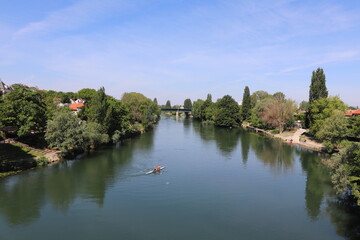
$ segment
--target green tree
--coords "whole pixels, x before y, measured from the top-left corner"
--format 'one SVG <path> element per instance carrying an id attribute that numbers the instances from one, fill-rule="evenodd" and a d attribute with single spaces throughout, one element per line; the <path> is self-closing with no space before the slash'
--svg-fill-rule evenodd
<path id="1" fill-rule="evenodd" d="M 355 199 L 357 201 L 357 205 L 360 206 L 360 145 L 357 143 L 351 143 L 343 149 L 342 148 L 338 154 L 334 154 L 329 160 L 325 162 L 327 166 L 331 169 L 331 179 L 333 183 L 338 194 L 340 194 L 343 196 L 352 195 Z"/>
<path id="2" fill-rule="evenodd" d="M 311 116 L 312 114 L 310 125 L 310 133 L 316 136 L 316 134 L 322 127 L 325 119 L 330 117 L 335 111 L 345 112 L 346 108 L 346 106 L 341 99 L 338 96 L 332 97 L 333 96 L 326 98 L 321 98 L 312 102 L 310 105 L 311 111 Z"/>
<path id="3" fill-rule="evenodd" d="M 203 118 L 201 108 L 202 110 L 202 105 L 204 104 L 204 100 L 199 99 L 193 103 L 192 112 L 193 117 L 196 119 L 202 120 L 201 119 Z"/>
<path id="4" fill-rule="evenodd" d="M 277 92 L 273 94 L 273 98 L 280 100 L 285 100 L 285 94 L 281 92 Z"/>
<path id="5" fill-rule="evenodd" d="M 184 108 L 187 109 L 191 109 L 192 108 L 192 104 L 191 99 L 190 100 L 189 98 L 185 100 L 184 103 Z"/>
<path id="6" fill-rule="evenodd" d="M 110 142 L 109 141 L 109 135 L 105 133 L 104 134 L 104 129 L 102 125 L 96 122 L 86 122 L 88 123 L 84 123 L 84 128 L 83 135 L 86 145 L 86 149 L 94 149 L 98 146 L 102 144 Z"/>
<path id="7" fill-rule="evenodd" d="M 256 104 L 256 103 L 265 99 L 271 97 L 271 95 L 265 91 L 256 91 L 252 93 L 250 97 L 251 101 L 251 108 L 253 108 Z"/>
<path id="8" fill-rule="evenodd" d="M 323 122 L 321 129 L 316 133 L 316 137 L 324 142 L 325 147 L 327 148 L 329 152 L 331 152 L 335 149 L 339 147 L 340 144 L 346 137 L 348 129 L 347 128 L 347 121 L 345 118 L 344 114 L 341 112 L 334 112 L 330 117 L 325 119 Z"/>
<path id="9" fill-rule="evenodd" d="M 308 112 L 306 115 L 306 119 L 305 124 L 306 122 L 306 127 L 311 128 L 314 123 L 314 118 L 316 118 L 313 108 L 313 102 L 322 98 L 327 98 L 328 96 L 328 91 L 326 85 L 326 80 L 325 75 L 323 69 L 319 68 L 317 70 L 312 72 L 312 76 L 311 81 L 309 93 L 309 107 Z"/>
<path id="10" fill-rule="evenodd" d="M 62 109 L 55 113 L 53 119 L 47 122 L 47 131 L 45 135 L 45 140 L 49 143 L 49 147 L 59 149 L 64 156 L 71 155 L 83 151 L 85 147 L 84 131 L 84 127 L 80 119 L 76 115 L 72 114 L 69 109 Z"/>
<path id="11" fill-rule="evenodd" d="M 207 99 L 205 99 L 211 102 L 212 102 L 212 96 L 209 92 L 209 94 L 207 94 Z"/>
<path id="12" fill-rule="evenodd" d="M 112 136 L 112 140 L 115 142 L 119 141 L 121 138 L 127 134 L 130 124 L 130 113 L 129 106 L 123 102 L 114 98 L 110 96 L 107 96 L 107 100 L 109 104 L 109 106 L 106 117 L 108 125 L 108 136 Z"/>
<path id="13" fill-rule="evenodd" d="M 80 98 L 84 99 L 88 102 L 89 102 L 97 95 L 97 91 L 95 89 L 85 88 L 83 89 L 82 89 L 77 92 L 77 96 Z"/>
<path id="14" fill-rule="evenodd" d="M 309 102 L 305 101 L 302 101 L 299 106 L 299 110 L 308 111 L 309 107 Z"/>
<path id="15" fill-rule="evenodd" d="M 214 117 L 215 123 L 215 125 L 225 127 L 235 127 L 239 126 L 241 122 L 240 115 L 240 109 L 238 104 L 231 96 L 227 95 L 224 96 L 224 97 L 217 100 L 216 105 L 216 112 Z"/>
<path id="16" fill-rule="evenodd" d="M 158 103 L 157 98 L 154 98 L 153 102 L 157 105 L 158 105 Z"/>
<path id="17" fill-rule="evenodd" d="M 15 85 L 12 92 L 5 95 L 2 103 L 0 106 L 0 125 L 7 126 L 14 126 L 18 128 L 16 134 L 20 137 L 24 136 L 29 135 L 34 131 L 44 131 L 46 124 L 46 113 L 45 115 L 46 108 L 40 93 L 34 90 L 28 88 L 21 85 Z"/>
<path id="18" fill-rule="evenodd" d="M 141 94 L 132 92 L 133 93 L 125 93 L 122 98 L 122 101 L 129 105 L 131 123 L 133 124 L 136 122 L 141 123 L 145 129 L 147 129 L 151 127 L 159 120 L 160 112 L 160 111 L 157 105 L 152 101 L 148 98 Z"/>
<path id="19" fill-rule="evenodd" d="M 167 100 L 165 107 L 167 108 L 171 108 L 171 105 L 170 100 Z"/>
<path id="20" fill-rule="evenodd" d="M 355 116 L 348 118 L 349 135 L 355 137 L 360 138 L 360 116 Z"/>
<path id="21" fill-rule="evenodd" d="M 250 91 L 247 85 L 244 90 L 244 92 L 242 102 L 241 113 L 242 121 L 246 121 L 250 120 L 251 110 L 251 106 Z"/>
<path id="22" fill-rule="evenodd" d="M 93 98 L 88 105 L 88 120 L 94 122 L 105 125 L 106 124 L 107 124 L 105 121 L 107 110 L 108 112 L 109 104 L 107 100 L 107 96 L 105 93 L 105 88 L 101 87 L 97 92 Z"/>
<path id="23" fill-rule="evenodd" d="M 317 70 L 312 72 L 311 85 L 310 84 L 309 97 L 309 103 L 311 104 L 312 102 L 321 98 L 327 98 L 328 96 L 328 91 L 326 85 L 326 78 L 324 72 L 322 68 L 318 68 Z"/>

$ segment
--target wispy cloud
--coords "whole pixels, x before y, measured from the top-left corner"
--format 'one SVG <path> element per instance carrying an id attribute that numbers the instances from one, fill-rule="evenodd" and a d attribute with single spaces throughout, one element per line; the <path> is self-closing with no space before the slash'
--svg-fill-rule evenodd
<path id="1" fill-rule="evenodd" d="M 348 2 L 326 1 L 309 2 L 285 0 L 270 1 L 264 0 L 192 1 L 140 0 L 81 0 L 70 6 L 50 12 L 46 17 L 28 23 L 17 29 L 0 24 L 0 64 L 2 73 L 17 82 L 23 79 L 31 79 L 41 88 L 54 88 L 73 92 L 83 87 L 94 87 L 105 86 L 110 94 L 118 96 L 120 91 L 140 91 L 151 97 L 156 96 L 160 100 L 172 99 L 179 102 L 188 97 L 194 98 L 203 97 L 210 91 L 217 97 L 228 93 L 239 99 L 245 84 L 254 89 L 263 89 L 272 92 L 277 90 L 290 91 L 284 87 L 284 83 L 304 81 L 304 73 L 310 74 L 314 68 L 342 64 L 350 64 L 360 60 L 360 23 L 359 6 L 354 7 Z M 340 74 L 346 80 L 346 74 L 360 74 L 360 69 L 351 69 Z"/>
<path id="2" fill-rule="evenodd" d="M 99 20 L 100 17 L 106 14 L 110 14 L 114 11 L 118 11 L 127 4 L 123 1 L 109 0 L 83 0 L 73 5 L 63 9 L 61 9 L 50 14 L 44 19 L 36 22 L 29 23 L 25 26 L 14 33 L 14 37 L 17 38 L 30 34 L 39 33 L 45 33 L 54 32 L 60 30 L 64 31 L 69 30 L 73 30 L 85 25 Z"/>
<path id="3" fill-rule="evenodd" d="M 311 56 L 312 59 L 317 58 L 318 58 L 318 60 L 307 64 L 303 64 L 299 66 L 288 67 L 282 70 L 278 73 L 286 73 L 304 69 L 313 68 L 314 68 L 330 63 L 337 63 L 341 62 L 348 61 L 360 60 L 360 51 L 356 50 L 347 50 L 349 51 L 339 52 L 335 52 L 327 53 L 323 55 L 319 56 Z"/>

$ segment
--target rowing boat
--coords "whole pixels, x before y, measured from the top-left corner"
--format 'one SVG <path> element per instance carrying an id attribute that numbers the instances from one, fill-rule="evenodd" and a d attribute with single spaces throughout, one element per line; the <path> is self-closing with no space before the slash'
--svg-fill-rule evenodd
<path id="1" fill-rule="evenodd" d="M 147 175 L 153 173 L 159 172 L 159 171 L 164 169 L 165 167 L 164 166 L 159 169 L 154 169 L 145 173 Z"/>

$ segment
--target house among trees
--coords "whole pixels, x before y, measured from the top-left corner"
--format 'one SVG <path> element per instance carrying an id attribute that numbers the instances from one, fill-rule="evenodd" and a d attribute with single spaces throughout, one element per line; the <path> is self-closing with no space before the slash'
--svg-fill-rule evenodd
<path id="1" fill-rule="evenodd" d="M 4 95 L 11 92 L 12 90 L 11 86 L 6 85 L 4 82 L 2 82 L 1 78 L 0 81 L 0 96 L 3 95 Z"/>
<path id="2" fill-rule="evenodd" d="M 70 99 L 71 103 L 69 106 L 69 108 L 77 114 L 77 112 L 78 112 L 85 106 L 85 102 L 87 102 L 83 99 L 78 99 L 76 100 Z"/>
<path id="3" fill-rule="evenodd" d="M 82 108 L 86 105 L 83 103 L 74 103 L 70 104 L 69 108 L 73 111 L 78 112 L 82 109 L 80 108 Z"/>
<path id="4" fill-rule="evenodd" d="M 75 99 L 77 100 L 70 99 L 71 104 L 76 103 L 83 103 L 83 104 L 87 101 L 84 99 L 79 98 L 81 99 Z"/>
<path id="5" fill-rule="evenodd" d="M 345 114 L 345 117 L 359 116 L 360 114 L 360 109 L 356 109 L 358 110 L 347 110 Z"/>

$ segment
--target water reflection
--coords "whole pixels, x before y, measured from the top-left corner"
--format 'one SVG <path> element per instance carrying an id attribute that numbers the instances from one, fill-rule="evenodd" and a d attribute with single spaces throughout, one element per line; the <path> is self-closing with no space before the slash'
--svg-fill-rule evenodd
<path id="1" fill-rule="evenodd" d="M 83 160 L 66 161 L 47 168 L 31 171 L 24 172 L 18 175 L 0 180 L 0 214 L 12 225 L 27 224 L 40 217 L 41 210 L 48 201 L 54 209 L 62 211 L 67 211 L 77 198 L 87 199 L 97 204 L 101 207 L 103 205 L 107 188 L 115 182 L 126 178 L 123 172 L 126 167 L 131 161 L 135 151 L 149 151 L 153 145 L 154 133 L 150 132 L 138 139 L 130 139 L 123 142 L 120 149 L 114 148 L 109 149 L 90 154 Z M 130 141 L 132 147 L 128 146 Z"/>
<path id="2" fill-rule="evenodd" d="M 360 208 L 353 205 L 348 202 L 343 200 L 338 199 L 335 201 L 328 201 L 326 211 L 330 215 L 330 219 L 336 229 L 336 232 L 338 235 L 350 240 L 356 240 L 360 239 Z"/>
<path id="3" fill-rule="evenodd" d="M 249 133 L 245 133 L 245 131 L 244 130 L 240 136 L 241 145 L 242 159 L 244 166 L 246 166 L 248 159 L 249 152 L 250 148 L 250 135 Z"/>
<path id="4" fill-rule="evenodd" d="M 231 154 L 235 149 L 238 144 L 241 130 L 239 129 L 218 128 L 212 125 L 205 125 L 200 122 L 194 120 L 193 124 L 195 132 L 198 133 L 201 138 L 202 139 L 206 141 L 215 141 L 217 147 L 220 151 L 222 155 L 227 156 L 231 155 Z"/>
<path id="5" fill-rule="evenodd" d="M 312 220 L 317 220 L 318 217 L 321 211 L 321 205 L 325 197 L 329 197 L 334 196 L 334 193 L 330 179 L 329 173 L 325 166 L 321 163 L 321 159 L 318 155 L 311 151 L 307 151 L 303 149 L 299 149 L 296 153 L 300 155 L 300 159 L 303 171 L 306 173 L 306 180 L 305 199 L 307 212 L 309 216 Z"/>
<path id="6" fill-rule="evenodd" d="M 294 149 L 290 146 L 281 142 L 281 141 L 259 136 L 253 133 L 244 133 L 249 135 L 249 140 L 252 151 L 256 154 L 257 158 L 261 160 L 265 165 L 270 166 L 271 169 L 275 171 L 276 174 L 280 174 L 281 172 L 285 172 L 293 168 L 295 161 Z"/>

